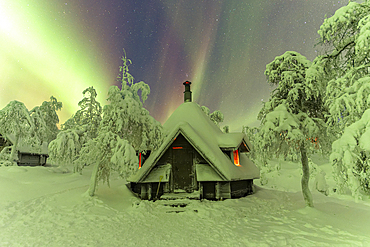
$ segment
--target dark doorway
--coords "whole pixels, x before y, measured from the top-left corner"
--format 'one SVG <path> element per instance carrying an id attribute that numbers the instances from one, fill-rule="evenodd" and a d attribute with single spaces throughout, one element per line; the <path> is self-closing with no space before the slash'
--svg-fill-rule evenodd
<path id="1" fill-rule="evenodd" d="M 203 189 L 203 198 L 206 199 L 214 200 L 216 197 L 216 195 L 215 182 L 204 182 L 202 183 Z"/>
<path id="2" fill-rule="evenodd" d="M 187 192 L 192 192 L 192 172 L 193 154 L 192 149 L 188 148 L 174 148 L 173 151 L 173 164 L 172 169 L 174 190 L 180 190 L 178 189 L 184 190 Z"/>

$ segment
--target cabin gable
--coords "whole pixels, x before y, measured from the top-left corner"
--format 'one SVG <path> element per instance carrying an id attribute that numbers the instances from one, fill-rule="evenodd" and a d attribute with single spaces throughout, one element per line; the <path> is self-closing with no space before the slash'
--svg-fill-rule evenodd
<path id="1" fill-rule="evenodd" d="M 183 133 L 180 130 L 172 142 L 154 164 L 145 177 L 141 180 L 143 183 L 150 182 L 159 182 L 162 176 L 162 182 L 169 182 L 168 191 L 174 192 L 182 190 L 188 192 L 192 192 L 198 189 L 198 178 L 204 178 L 197 175 L 197 166 L 201 164 L 208 167 L 208 171 L 212 170 L 214 177 L 218 177 L 218 181 L 223 179 L 213 169 L 206 160 L 185 137 Z M 162 174 L 157 172 L 157 170 L 163 170 Z M 198 173 L 203 172 L 203 170 L 198 170 Z M 157 175 L 153 175 L 153 173 L 159 173 Z M 157 177 L 154 180 L 153 177 Z M 162 175 L 166 174 L 166 176 Z"/>
<path id="2" fill-rule="evenodd" d="M 252 193 L 253 179 L 259 178 L 259 169 L 248 158 L 245 153 L 250 151 L 252 146 L 244 133 L 223 133 L 218 126 L 213 123 L 208 116 L 204 113 L 199 105 L 191 101 L 190 82 L 184 83 L 187 94 L 184 103 L 179 106 L 166 122 L 163 127 L 167 136 L 162 145 L 150 155 L 138 172 L 126 180 L 130 182 L 130 189 L 142 199 L 163 199 L 175 193 L 183 193 L 187 196 L 197 194 L 197 199 L 217 199 L 239 197 Z"/>
<path id="3" fill-rule="evenodd" d="M 250 194 L 252 191 L 253 179 L 227 180 L 214 166 L 202 152 L 198 152 L 199 147 L 193 145 L 193 141 L 187 135 L 186 129 L 178 128 L 167 141 L 158 153 L 148 159 L 141 169 L 146 169 L 144 175 L 136 182 L 131 181 L 130 188 L 133 192 L 138 194 L 140 198 L 150 200 L 160 198 L 163 194 L 185 192 L 189 193 L 198 192 L 200 198 L 208 199 L 235 198 Z M 246 161 L 247 157 L 240 157 L 240 162 L 238 157 L 238 164 L 234 164 L 234 153 L 244 153 L 245 149 L 242 148 L 243 143 L 240 143 L 239 147 L 229 148 L 223 149 L 219 148 L 219 152 L 223 153 L 225 157 L 225 166 L 239 166 Z M 248 168 L 244 167 L 240 168 L 244 170 Z"/>

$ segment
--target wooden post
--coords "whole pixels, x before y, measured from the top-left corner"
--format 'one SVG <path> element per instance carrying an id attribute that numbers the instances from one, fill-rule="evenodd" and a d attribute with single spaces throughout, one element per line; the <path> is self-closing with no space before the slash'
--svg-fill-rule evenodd
<path id="1" fill-rule="evenodd" d="M 148 200 L 152 200 L 152 184 L 150 183 L 148 183 Z"/>
<path id="2" fill-rule="evenodd" d="M 216 193 L 215 197 L 216 195 L 216 200 L 220 200 L 221 198 L 221 189 L 220 182 L 216 182 L 215 189 Z"/>
<path id="3" fill-rule="evenodd" d="M 203 199 L 204 198 L 203 191 L 203 187 L 202 183 L 199 182 L 199 187 L 200 199 Z"/>
<path id="4" fill-rule="evenodd" d="M 141 194 L 140 195 L 141 199 L 145 199 L 143 200 L 147 199 L 147 194 L 146 196 L 147 193 L 146 184 L 141 184 Z"/>

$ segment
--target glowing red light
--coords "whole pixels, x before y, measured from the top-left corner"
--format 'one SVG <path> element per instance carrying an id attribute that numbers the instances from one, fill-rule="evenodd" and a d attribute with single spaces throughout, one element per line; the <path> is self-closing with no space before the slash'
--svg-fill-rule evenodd
<path id="1" fill-rule="evenodd" d="M 183 147 L 173 147 L 173 149 L 183 149 Z"/>
<path id="2" fill-rule="evenodd" d="M 234 164 L 237 166 L 241 166 L 239 160 L 239 154 L 238 150 L 234 150 L 236 151 L 233 151 Z"/>
<path id="3" fill-rule="evenodd" d="M 143 154 L 139 153 L 139 169 L 140 169 L 142 165 L 141 162 L 141 155 Z"/>

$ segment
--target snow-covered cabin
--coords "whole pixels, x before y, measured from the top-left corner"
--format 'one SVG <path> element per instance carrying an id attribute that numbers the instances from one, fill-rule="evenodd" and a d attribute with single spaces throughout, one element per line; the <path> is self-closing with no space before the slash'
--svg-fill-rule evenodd
<path id="1" fill-rule="evenodd" d="M 46 162 L 48 155 L 48 146 L 46 142 L 45 141 L 42 145 L 35 147 L 33 147 L 21 139 L 20 141 L 19 139 L 18 150 L 18 160 L 16 160 L 17 164 L 20 166 L 42 166 L 46 164 Z M 6 135 L 1 135 L 0 133 L 0 153 L 5 147 L 10 146 L 12 146 L 15 140 L 15 138 L 12 134 Z"/>
<path id="2" fill-rule="evenodd" d="M 260 172 L 256 165 L 251 162 L 245 154 L 253 147 L 244 133 L 223 133 L 217 125 L 213 123 L 207 115 L 201 110 L 200 106 L 191 100 L 190 82 L 185 82 L 184 103 L 179 106 L 165 123 L 163 127 L 167 137 L 161 146 L 149 156 L 139 171 L 128 179 L 130 183 L 130 189 L 142 199 L 153 199 L 169 193 L 191 193 L 197 197 L 209 199 L 235 198 L 244 196 L 252 193 L 253 179 L 259 178 Z"/>

